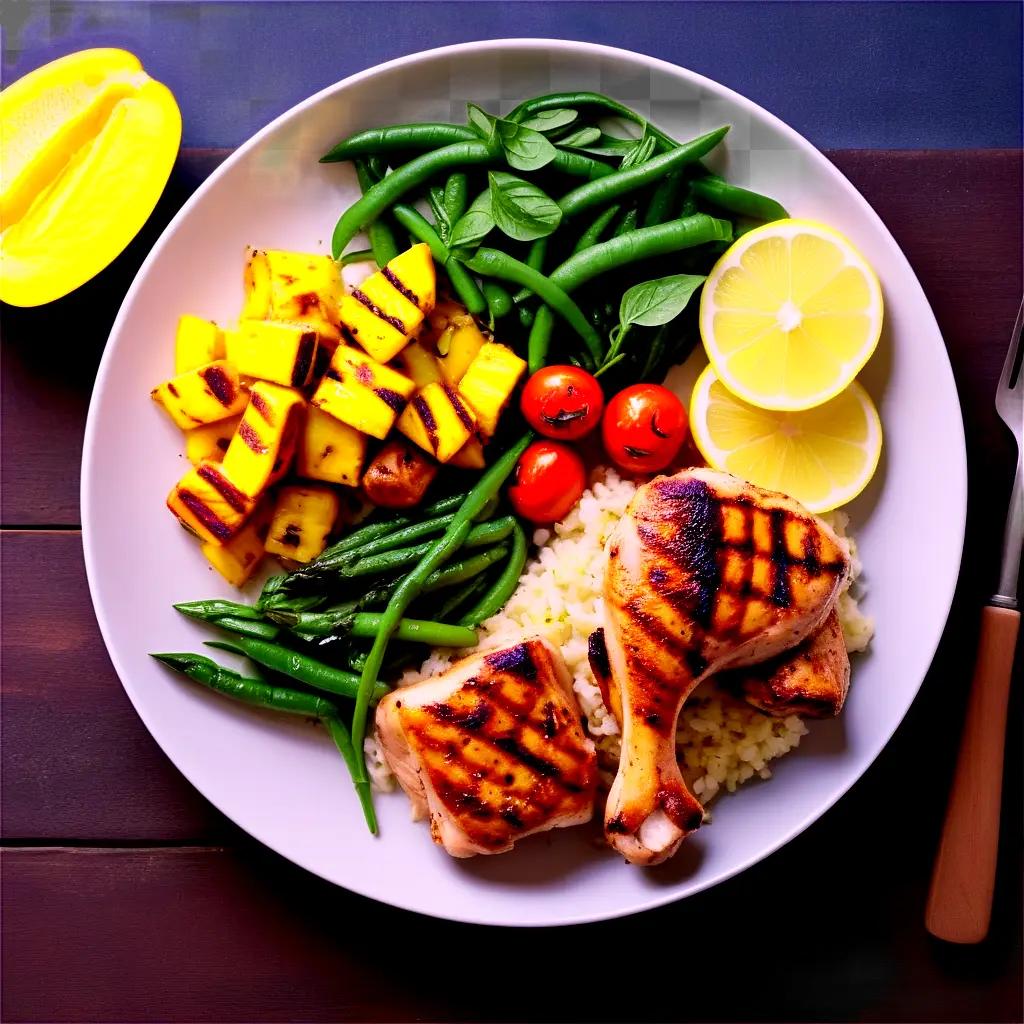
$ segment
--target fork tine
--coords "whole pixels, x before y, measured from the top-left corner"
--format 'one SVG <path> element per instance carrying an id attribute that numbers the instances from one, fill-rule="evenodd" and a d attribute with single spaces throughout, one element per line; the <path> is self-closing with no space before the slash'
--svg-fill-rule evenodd
<path id="1" fill-rule="evenodd" d="M 1024 331 L 1024 301 L 1023 299 L 1013 331 L 1010 344 L 997 386 L 997 395 L 1009 392 L 1015 392 L 1020 388 L 1021 380 L 1024 375 L 1019 369 L 1012 387 L 1009 382 L 1019 355 L 1021 344 L 1022 331 Z"/>

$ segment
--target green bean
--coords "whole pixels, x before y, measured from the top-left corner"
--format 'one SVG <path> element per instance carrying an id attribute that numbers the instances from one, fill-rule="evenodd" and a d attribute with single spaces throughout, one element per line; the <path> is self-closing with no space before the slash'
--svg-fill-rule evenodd
<path id="1" fill-rule="evenodd" d="M 492 330 L 495 321 L 508 315 L 513 307 L 512 297 L 507 290 L 492 280 L 483 281 L 482 289 L 487 305 Z"/>
<path id="2" fill-rule="evenodd" d="M 789 214 L 785 208 L 774 199 L 731 184 L 716 176 L 709 176 L 696 179 L 691 183 L 691 190 L 696 196 L 730 212 L 763 221 L 771 221 L 788 218 Z"/>
<path id="3" fill-rule="evenodd" d="M 545 302 L 546 306 L 564 318 L 583 340 L 595 365 L 600 360 L 602 345 L 600 337 L 573 300 L 547 277 L 522 262 L 494 249 L 480 248 L 471 260 L 465 263 L 470 270 L 483 276 L 494 276 L 528 286 Z"/>
<path id="4" fill-rule="evenodd" d="M 447 527 L 455 513 L 451 512 L 445 515 L 431 518 L 403 527 L 367 543 L 348 553 L 346 558 L 353 560 L 406 546 L 415 540 L 441 532 Z"/>
<path id="5" fill-rule="evenodd" d="M 530 269 L 538 272 L 542 271 L 546 256 L 548 245 L 548 237 L 543 237 L 535 240 L 531 245 L 527 253 L 525 263 Z M 523 287 L 514 297 L 514 302 L 520 304 L 535 293 L 528 287 Z"/>
<path id="6" fill-rule="evenodd" d="M 526 561 L 527 551 L 527 540 L 522 525 L 517 521 L 514 528 L 511 550 L 508 561 L 501 574 L 488 591 L 474 606 L 459 618 L 459 624 L 465 626 L 476 626 L 497 613 L 503 608 L 517 588 Z"/>
<path id="7" fill-rule="evenodd" d="M 472 629 L 463 624 L 451 625 L 436 621 L 401 618 L 393 634 L 393 638 L 400 641 L 417 642 L 433 646 L 454 647 L 459 648 L 475 646 L 476 636 Z M 383 617 L 383 613 L 358 613 L 352 620 L 350 635 L 359 638 L 375 638 L 379 630 Z"/>
<path id="8" fill-rule="evenodd" d="M 593 246 L 570 257 L 550 275 L 550 281 L 571 293 L 595 277 L 633 262 L 719 240 L 730 240 L 732 230 L 730 223 L 701 214 L 632 231 Z M 528 362 L 530 371 L 534 372 L 545 364 L 554 323 L 552 314 L 545 306 L 537 312 L 528 342 Z"/>
<path id="9" fill-rule="evenodd" d="M 675 171 L 668 174 L 656 187 L 653 192 L 644 215 L 642 226 L 647 227 L 662 223 L 671 218 L 670 211 L 676 203 L 683 181 L 683 171 Z"/>
<path id="10" fill-rule="evenodd" d="M 443 198 L 444 208 L 450 223 L 454 225 L 464 213 L 468 204 L 468 177 L 464 172 L 456 171 L 449 176 L 444 189 Z"/>
<path id="11" fill-rule="evenodd" d="M 156 659 L 212 690 L 239 702 L 269 710 L 319 719 L 323 723 L 343 758 L 355 784 L 367 824 L 371 832 L 377 834 L 377 823 L 367 783 L 357 779 L 357 765 L 350 736 L 340 717 L 337 707 L 330 701 L 316 695 L 273 685 L 262 680 L 246 678 L 201 655 L 166 653 L 151 655 Z"/>
<path id="12" fill-rule="evenodd" d="M 498 544 L 475 555 L 453 563 L 435 571 L 424 583 L 423 592 L 427 593 L 460 584 L 478 575 L 506 557 L 510 551 L 508 545 Z"/>
<path id="13" fill-rule="evenodd" d="M 331 635 L 338 623 L 351 618 L 354 614 L 374 605 L 386 604 L 398 583 L 392 583 L 369 590 L 358 598 L 318 611 L 269 610 L 266 615 L 272 621 L 308 638 L 312 638 Z"/>
<path id="14" fill-rule="evenodd" d="M 363 250 L 356 250 L 343 254 L 339 261 L 340 266 L 344 267 L 355 264 L 371 262 L 375 262 L 375 257 L 371 249 L 365 249 Z"/>
<path id="15" fill-rule="evenodd" d="M 460 142 L 478 141 L 479 136 L 468 127 L 444 123 L 421 123 L 414 124 L 386 126 L 357 132 L 338 143 L 320 159 L 321 163 L 347 161 L 358 157 L 390 152 L 414 150 L 430 150 Z"/>
<path id="16" fill-rule="evenodd" d="M 573 249 L 574 254 L 590 247 L 599 241 L 604 232 L 619 213 L 620 208 L 619 204 L 613 204 L 599 214 L 581 235 Z"/>
<path id="17" fill-rule="evenodd" d="M 382 268 L 398 255 L 398 249 L 394 234 L 384 218 L 380 216 L 366 225 L 366 229 L 372 252 L 378 267 Z M 364 195 L 376 184 L 365 162 L 361 160 L 356 160 L 355 167 L 360 188 Z"/>
<path id="18" fill-rule="evenodd" d="M 272 623 L 247 619 L 239 619 L 228 616 L 209 621 L 214 625 L 224 630 L 238 635 L 265 640 L 273 640 L 280 634 L 280 629 Z"/>
<path id="19" fill-rule="evenodd" d="M 398 168 L 371 188 L 362 198 L 342 213 L 336 225 L 332 237 L 332 254 L 337 260 L 352 238 L 408 192 L 432 177 L 453 167 L 497 162 L 501 155 L 494 146 L 479 140 L 458 142 L 423 154 Z"/>
<path id="20" fill-rule="evenodd" d="M 440 621 L 447 621 L 448 616 L 452 615 L 461 606 L 478 592 L 487 587 L 487 577 L 485 573 L 481 572 L 453 590 L 436 611 L 436 618 Z"/>
<path id="21" fill-rule="evenodd" d="M 352 727 L 353 740 L 356 751 L 361 751 L 366 729 L 367 712 L 388 643 L 407 607 L 419 594 L 432 575 L 441 568 L 464 544 L 475 520 L 485 505 L 498 493 L 532 439 L 532 432 L 528 432 L 484 472 L 461 506 L 458 514 L 441 537 L 433 543 L 414 568 L 402 581 L 385 611 L 365 665 L 360 676 Z M 364 759 L 356 778 L 363 780 L 367 777 Z"/>
<path id="22" fill-rule="evenodd" d="M 524 305 L 519 305 L 518 310 L 518 316 L 520 323 L 524 328 L 529 329 L 533 324 L 535 317 L 535 310 Z"/>
<path id="23" fill-rule="evenodd" d="M 550 164 L 551 168 L 562 173 L 575 177 L 585 178 L 591 181 L 600 179 L 612 173 L 614 169 L 611 165 L 585 154 L 560 148 L 556 148 L 556 155 Z"/>
<path id="24" fill-rule="evenodd" d="M 305 683 L 317 689 L 347 697 L 355 697 L 359 687 L 358 677 L 326 664 L 309 656 L 268 641 L 245 637 L 240 637 L 231 641 L 206 641 L 205 646 L 245 655 L 258 664 Z M 377 683 L 371 691 L 371 699 L 377 700 L 390 690 L 384 683 Z"/>
<path id="25" fill-rule="evenodd" d="M 431 548 L 433 541 L 418 545 L 387 551 L 361 558 L 339 569 L 340 574 L 347 577 L 386 574 L 418 561 Z M 503 540 L 513 531 L 514 517 L 507 516 L 496 520 L 479 524 L 473 527 L 466 536 L 463 546 L 468 548 L 481 547 Z"/>
<path id="26" fill-rule="evenodd" d="M 638 224 L 639 216 L 637 206 L 633 206 L 627 209 L 613 230 L 612 237 L 617 238 L 631 231 L 636 230 Z"/>
<path id="27" fill-rule="evenodd" d="M 393 208 L 392 212 L 396 219 L 415 237 L 428 245 L 435 262 L 443 266 L 447 272 L 452 285 L 469 312 L 479 315 L 483 313 L 487 305 L 483 294 L 473 278 L 459 261 L 452 256 L 434 229 L 416 209 L 404 204 L 396 204 Z"/>

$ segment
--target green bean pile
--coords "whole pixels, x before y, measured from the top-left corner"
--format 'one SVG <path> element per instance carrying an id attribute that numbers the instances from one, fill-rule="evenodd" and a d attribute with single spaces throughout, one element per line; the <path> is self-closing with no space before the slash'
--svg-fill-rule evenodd
<path id="1" fill-rule="evenodd" d="M 343 264 L 370 255 L 381 267 L 396 249 L 395 230 L 403 230 L 412 242 L 426 242 L 460 302 L 527 358 L 531 373 L 552 362 L 571 362 L 602 375 L 609 394 L 630 382 L 657 381 L 697 343 L 696 303 L 667 331 L 664 324 L 638 325 L 624 350 L 614 345 L 620 298 L 635 284 L 671 273 L 706 274 L 731 241 L 756 224 L 788 216 L 777 201 L 728 183 L 700 162 L 727 136 L 727 125 L 680 143 L 619 102 L 594 92 L 562 92 L 528 100 L 504 117 L 494 117 L 470 103 L 467 125 L 427 123 L 386 126 L 358 132 L 334 145 L 321 162 L 353 161 L 363 196 L 340 215 L 332 237 L 333 256 Z M 371 250 L 346 251 L 359 233 L 367 234 Z M 615 123 L 627 122 L 630 135 L 612 134 Z"/>
<path id="2" fill-rule="evenodd" d="M 362 750 L 369 708 L 391 689 L 384 679 L 393 677 L 407 662 L 422 660 L 425 647 L 467 648 L 476 645 L 475 627 L 502 609 L 514 591 L 526 562 L 527 544 L 525 530 L 513 515 L 498 515 L 500 490 L 529 441 L 529 434 L 512 446 L 480 479 L 472 490 L 435 501 L 412 516 L 381 511 L 296 572 L 271 576 L 254 605 L 217 599 L 175 604 L 179 613 L 219 628 L 227 637 L 206 642 L 208 647 L 246 657 L 270 677 L 246 678 L 199 654 L 173 653 L 154 655 L 158 660 L 210 689 L 248 704 L 317 719 L 327 728 L 351 772 L 369 829 L 376 834 L 377 824 Z M 338 698 L 355 701 L 351 731 L 345 726 Z"/>

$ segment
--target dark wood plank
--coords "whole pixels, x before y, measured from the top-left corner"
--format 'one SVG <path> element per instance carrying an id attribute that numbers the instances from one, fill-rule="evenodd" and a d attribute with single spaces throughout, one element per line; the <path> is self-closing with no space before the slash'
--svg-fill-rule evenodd
<path id="1" fill-rule="evenodd" d="M 127 698 L 107 657 L 89 601 L 79 533 L 30 531 L 0 533 L 4 619 L 0 715 L 2 720 L 3 770 L 0 782 L 0 827 L 6 840 L 41 839 L 174 841 L 223 836 L 222 818 L 175 770 L 146 731 Z"/>
<path id="2" fill-rule="evenodd" d="M 1016 151 L 836 151 L 829 155 L 878 210 L 917 270 L 942 327 L 961 386 L 970 430 L 980 433 L 983 449 L 995 433 L 989 405 L 991 374 L 1016 312 L 1021 278 L 1021 154 Z M 0 373 L 5 414 L 0 429 L 2 467 L 5 483 L 0 503 L 0 523 L 7 525 L 76 525 L 79 521 L 77 468 L 91 383 L 112 321 L 131 279 L 163 227 L 191 191 L 224 157 L 225 151 L 183 151 L 162 201 L 139 237 L 109 269 L 66 299 L 34 311 L 2 307 L 4 358 Z"/>
<path id="3" fill-rule="evenodd" d="M 852 831 L 844 844 L 814 829 L 795 843 L 797 874 L 785 875 L 781 856 L 714 891 L 632 920 L 561 930 L 484 930 L 420 918 L 369 903 L 326 885 L 259 849 L 89 850 L 22 849 L 3 853 L 3 893 L 6 933 L 2 1016 L 5 1021 L 438 1021 L 609 1020 L 802 1021 L 1020 1021 L 1022 1011 L 1019 934 L 1006 904 L 998 908 L 992 938 L 981 948 L 940 948 L 929 941 L 919 921 L 926 877 L 882 831 L 860 841 Z M 873 817 L 862 792 L 851 801 Z"/>

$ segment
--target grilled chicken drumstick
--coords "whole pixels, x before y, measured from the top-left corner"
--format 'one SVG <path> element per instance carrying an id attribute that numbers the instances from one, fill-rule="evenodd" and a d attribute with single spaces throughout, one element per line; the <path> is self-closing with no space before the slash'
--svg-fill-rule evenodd
<path id="1" fill-rule="evenodd" d="M 606 806 L 605 831 L 609 844 L 633 864 L 654 865 L 672 856 L 685 836 L 701 824 L 704 809 L 687 788 L 677 764 L 675 738 L 678 716 L 686 698 L 703 679 L 725 668 L 765 661 L 800 643 L 827 619 L 849 570 L 848 556 L 833 532 L 792 498 L 749 485 L 725 473 L 693 468 L 671 477 L 660 477 L 640 487 L 611 539 L 604 588 L 606 619 L 604 638 L 611 680 L 621 708 L 622 747 L 619 767 Z"/>

